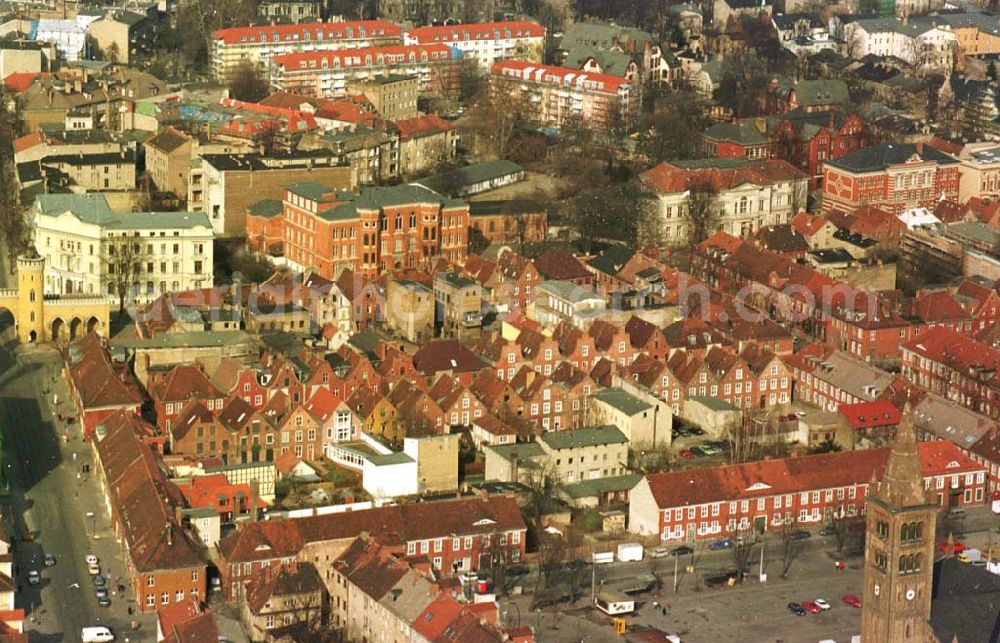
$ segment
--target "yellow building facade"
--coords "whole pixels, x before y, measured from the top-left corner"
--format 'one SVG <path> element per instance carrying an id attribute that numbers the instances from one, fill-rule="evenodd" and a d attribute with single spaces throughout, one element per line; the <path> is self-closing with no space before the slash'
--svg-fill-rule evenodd
<path id="1" fill-rule="evenodd" d="M 44 295 L 44 275 L 45 261 L 33 248 L 17 259 L 16 289 L 0 290 L 0 311 L 7 310 L 13 318 L 16 336 L 21 343 L 69 342 L 83 333 L 93 331 L 103 335 L 110 319 L 110 300 L 103 296 Z"/>

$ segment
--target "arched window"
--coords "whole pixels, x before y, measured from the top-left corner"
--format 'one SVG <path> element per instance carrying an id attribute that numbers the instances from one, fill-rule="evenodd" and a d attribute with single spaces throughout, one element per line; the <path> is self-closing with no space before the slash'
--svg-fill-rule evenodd
<path id="1" fill-rule="evenodd" d="M 29 298 L 30 302 L 35 302 L 36 300 L 36 294 L 34 290 L 33 289 L 29 291 Z"/>

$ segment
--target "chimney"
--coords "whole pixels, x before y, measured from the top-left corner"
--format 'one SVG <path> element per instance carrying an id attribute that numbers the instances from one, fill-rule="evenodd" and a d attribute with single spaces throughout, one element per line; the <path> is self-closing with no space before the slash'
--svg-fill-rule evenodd
<path id="1" fill-rule="evenodd" d="M 250 511 L 250 516 L 251 522 L 258 522 L 258 506 L 259 484 L 258 480 L 255 478 L 251 480 Z"/>
<path id="2" fill-rule="evenodd" d="M 916 152 L 919 154 L 923 154 L 924 148 L 924 144 L 922 141 L 916 143 Z"/>

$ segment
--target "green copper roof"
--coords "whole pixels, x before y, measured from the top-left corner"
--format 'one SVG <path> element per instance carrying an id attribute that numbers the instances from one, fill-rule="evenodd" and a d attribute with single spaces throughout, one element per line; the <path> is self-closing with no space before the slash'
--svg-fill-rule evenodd
<path id="1" fill-rule="evenodd" d="M 191 228 L 202 226 L 211 229 L 211 224 L 206 214 L 195 212 L 155 212 L 135 213 L 113 212 L 110 208 L 105 197 L 100 194 L 46 194 L 36 196 L 35 209 L 41 214 L 47 216 L 59 216 L 68 212 L 82 222 L 108 229 L 148 229 L 171 228 Z"/>

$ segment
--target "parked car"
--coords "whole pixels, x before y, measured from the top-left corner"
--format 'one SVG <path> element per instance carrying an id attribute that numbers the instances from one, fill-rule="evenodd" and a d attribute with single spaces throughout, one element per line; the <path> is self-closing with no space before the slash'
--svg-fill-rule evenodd
<path id="1" fill-rule="evenodd" d="M 99 564 L 99 560 L 95 555 L 91 554 L 87 554 L 85 557 L 85 561 L 88 566 L 93 566 Z"/>
<path id="2" fill-rule="evenodd" d="M 88 573 L 92 576 L 100 576 L 101 573 L 100 566 L 95 564 L 96 565 L 88 565 Z"/>
<path id="3" fill-rule="evenodd" d="M 836 535 L 837 531 L 832 525 L 826 525 L 819 531 L 819 535 L 823 537 Z"/>
<path id="4" fill-rule="evenodd" d="M 964 551 L 968 548 L 959 541 L 954 541 L 954 553 L 957 554 Z M 946 552 L 948 546 L 947 541 L 944 541 L 939 544 L 939 549 L 942 554 Z"/>
<path id="5" fill-rule="evenodd" d="M 25 542 L 34 542 L 36 538 L 35 534 L 32 532 L 26 532 L 22 537 L 22 541 Z"/>
<path id="6" fill-rule="evenodd" d="M 794 541 L 798 541 L 805 540 L 811 538 L 811 534 L 807 531 L 799 530 L 794 532 L 790 535 L 790 539 Z"/>
<path id="7" fill-rule="evenodd" d="M 29 584 L 36 585 L 40 583 L 41 579 L 39 571 L 35 570 L 30 570 L 27 576 Z"/>
<path id="8" fill-rule="evenodd" d="M 684 545 L 676 547 L 670 551 L 670 556 L 676 556 L 689 555 L 693 554 L 693 550 L 691 547 Z"/>
<path id="9" fill-rule="evenodd" d="M 704 455 L 711 456 L 720 453 L 720 449 L 713 446 L 706 444 L 700 446 L 701 451 L 706 454 Z"/>
<path id="10" fill-rule="evenodd" d="M 102 588 L 106 586 L 106 580 L 103 575 L 98 574 L 98 575 L 93 576 L 93 583 L 96 588 Z"/>
<path id="11" fill-rule="evenodd" d="M 862 607 L 862 603 L 861 599 L 857 596 L 852 594 L 842 596 L 842 600 L 846 605 L 859 608 Z"/>
<path id="12" fill-rule="evenodd" d="M 98 597 L 97 602 L 100 607 L 110 607 L 111 603 L 110 597 L 106 596 Z"/>
<path id="13" fill-rule="evenodd" d="M 729 538 L 724 538 L 710 543 L 709 549 L 713 551 L 718 551 L 731 548 L 733 545 L 733 540 Z"/>
<path id="14" fill-rule="evenodd" d="M 55 565 L 56 561 L 54 556 L 50 554 L 46 554 L 44 557 L 44 565 L 47 567 L 51 567 Z"/>
<path id="15" fill-rule="evenodd" d="M 700 446 L 694 446 L 689 449 L 693 455 L 697 457 L 704 457 L 708 455 Z"/>
<path id="16" fill-rule="evenodd" d="M 109 595 L 108 591 L 106 587 L 98 587 L 95 591 L 95 595 L 99 598 L 106 597 Z"/>
<path id="17" fill-rule="evenodd" d="M 684 449 L 680 450 L 679 455 L 684 458 L 691 461 L 694 457 L 694 455 L 690 449 Z"/>
<path id="18" fill-rule="evenodd" d="M 788 609 L 794 614 L 798 616 L 805 616 L 807 613 L 803 607 L 797 603 L 792 602 L 787 605 Z"/>
<path id="19" fill-rule="evenodd" d="M 830 603 L 824 599 L 818 598 L 813 600 L 813 603 L 818 606 L 821 610 L 825 611 L 831 609 Z"/>
<path id="20" fill-rule="evenodd" d="M 822 611 L 822 610 L 815 602 L 811 601 L 803 601 L 800 606 L 806 611 L 812 613 L 818 613 Z"/>
<path id="21" fill-rule="evenodd" d="M 692 435 L 697 436 L 701 436 L 705 435 L 705 431 L 702 429 L 698 427 L 691 427 L 689 430 Z"/>
<path id="22" fill-rule="evenodd" d="M 657 558 L 666 557 L 671 554 L 669 548 L 662 546 L 656 547 L 650 550 L 649 554 L 651 558 Z"/>

